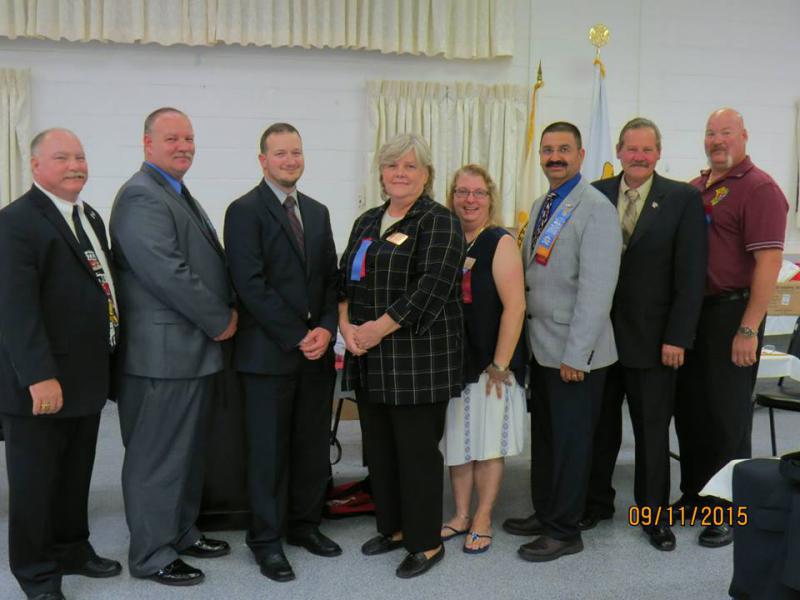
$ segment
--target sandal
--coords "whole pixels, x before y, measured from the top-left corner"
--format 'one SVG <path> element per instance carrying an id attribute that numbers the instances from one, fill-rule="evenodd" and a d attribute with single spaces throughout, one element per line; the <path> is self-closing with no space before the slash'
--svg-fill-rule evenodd
<path id="1" fill-rule="evenodd" d="M 467 534 L 469 530 L 468 528 L 463 530 L 458 530 L 448 525 L 442 525 L 441 529 L 448 530 L 453 533 L 441 535 L 441 540 L 446 541 L 459 536 Z"/>
<path id="2" fill-rule="evenodd" d="M 493 535 L 481 534 L 471 530 L 463 548 L 463 552 L 469 554 L 480 554 L 488 551 L 492 544 Z M 474 542 L 481 538 L 490 539 L 490 543 L 482 547 L 476 548 L 470 548 L 466 546 L 466 542 L 470 541 Z"/>

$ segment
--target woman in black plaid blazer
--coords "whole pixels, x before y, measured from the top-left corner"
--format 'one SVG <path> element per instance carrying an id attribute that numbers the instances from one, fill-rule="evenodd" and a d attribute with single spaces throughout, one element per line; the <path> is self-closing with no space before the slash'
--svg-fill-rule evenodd
<path id="1" fill-rule="evenodd" d="M 387 142 L 377 154 L 382 188 L 388 200 L 383 206 L 367 211 L 356 220 L 341 262 L 340 329 L 346 342 L 345 387 L 356 390 L 364 444 L 376 508 L 378 536 L 363 544 L 362 553 L 372 556 L 404 546 L 409 553 L 397 569 L 397 576 L 406 578 L 422 574 L 444 556 L 439 532 L 442 517 L 443 461 L 438 445 L 443 433 L 448 399 L 459 394 L 462 386 L 462 354 L 463 322 L 460 298 L 460 278 L 466 249 L 459 221 L 449 210 L 429 198 L 433 177 L 430 149 L 420 136 L 405 133 Z"/>

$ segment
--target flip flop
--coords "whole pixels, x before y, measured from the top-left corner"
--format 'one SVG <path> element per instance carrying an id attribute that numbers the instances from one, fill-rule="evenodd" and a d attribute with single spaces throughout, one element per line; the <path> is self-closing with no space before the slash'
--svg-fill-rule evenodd
<path id="1" fill-rule="evenodd" d="M 452 533 L 446 535 L 442 535 L 441 538 L 442 541 L 446 541 L 458 536 L 467 534 L 469 530 L 468 528 L 463 530 L 458 530 L 448 525 L 442 525 L 441 529 L 450 530 Z"/>
<path id="2" fill-rule="evenodd" d="M 491 540 L 494 536 L 486 534 L 479 534 L 472 530 L 469 534 L 468 541 L 470 538 L 473 543 L 481 538 L 486 538 L 490 540 L 490 543 L 485 546 L 478 548 L 469 548 L 465 545 L 463 548 L 463 552 L 467 554 L 480 554 L 488 551 L 492 544 Z"/>

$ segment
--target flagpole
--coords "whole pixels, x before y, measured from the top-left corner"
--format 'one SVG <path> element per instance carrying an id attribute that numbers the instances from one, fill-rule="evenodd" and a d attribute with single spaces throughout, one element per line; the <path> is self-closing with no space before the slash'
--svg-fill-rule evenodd
<path id="1" fill-rule="evenodd" d="M 544 85 L 541 59 L 538 64 L 536 80 L 532 87 L 530 107 L 525 149 L 517 193 L 517 206 L 516 225 L 518 229 L 517 244 L 521 245 L 527 227 L 530 205 L 539 191 L 536 187 L 535 180 L 537 173 L 538 165 L 535 159 L 535 152 L 534 148 L 535 140 L 536 109 L 539 89 Z"/>
<path id="2" fill-rule="evenodd" d="M 529 156 L 533 148 L 535 124 L 535 116 L 538 91 L 544 84 L 542 72 L 542 65 L 540 60 L 538 65 L 536 82 L 533 85 L 531 97 L 531 107 L 529 115 L 529 120 L 526 141 L 526 157 Z"/>
<path id="3" fill-rule="evenodd" d="M 600 54 L 600 48 L 608 43 L 610 35 L 608 28 L 603 23 L 597 23 L 589 29 L 588 39 L 596 49 L 593 65 L 595 72 L 588 143 L 586 145 L 586 157 L 581 171 L 591 180 L 611 177 L 614 173 L 613 160 L 608 118 L 608 112 L 605 85 L 606 70 Z"/>

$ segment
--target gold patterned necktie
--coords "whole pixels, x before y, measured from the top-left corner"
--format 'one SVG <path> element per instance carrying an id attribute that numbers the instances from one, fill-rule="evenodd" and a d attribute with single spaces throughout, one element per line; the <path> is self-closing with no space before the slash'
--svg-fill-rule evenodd
<path id="1" fill-rule="evenodd" d="M 627 204 L 623 213 L 622 222 L 623 245 L 626 249 L 637 222 L 637 207 L 640 197 L 638 190 L 634 189 L 629 189 L 624 192 L 627 199 Z"/>

